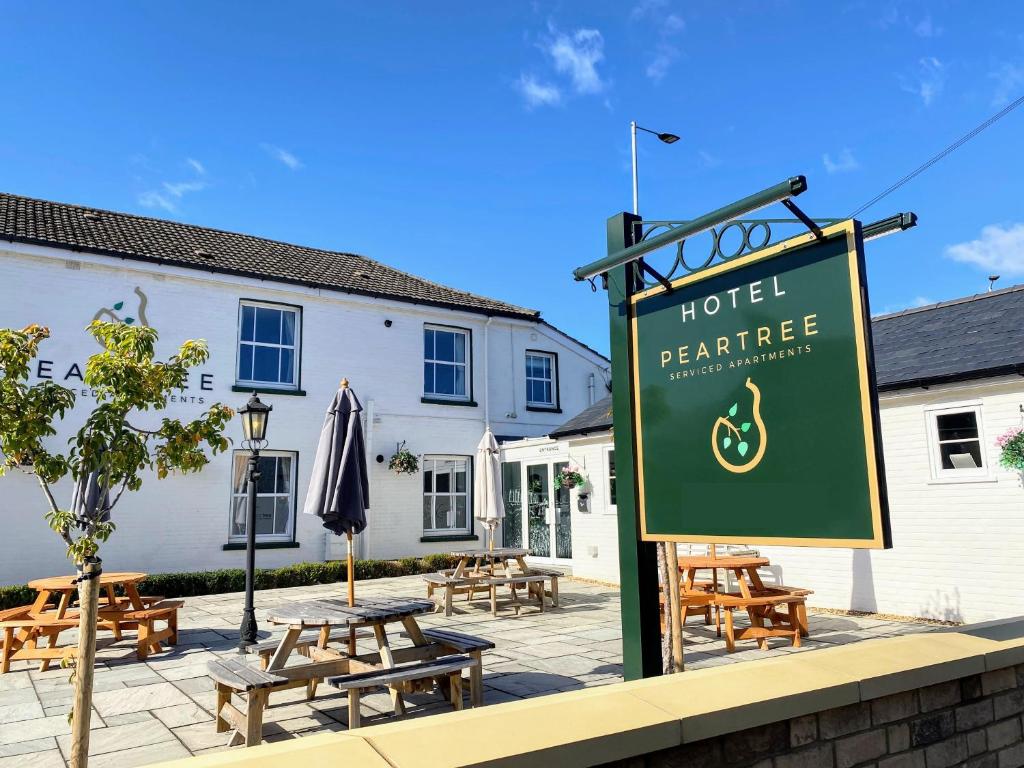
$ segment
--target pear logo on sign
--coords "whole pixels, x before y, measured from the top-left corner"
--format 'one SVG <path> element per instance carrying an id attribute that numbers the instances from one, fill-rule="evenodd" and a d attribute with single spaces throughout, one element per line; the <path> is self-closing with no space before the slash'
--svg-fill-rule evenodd
<path id="1" fill-rule="evenodd" d="M 735 402 L 728 408 L 727 415 L 717 418 L 711 432 L 711 445 L 714 456 L 720 465 L 727 470 L 734 473 L 745 473 L 751 471 L 762 461 L 767 445 L 767 431 L 760 413 L 761 391 L 748 377 L 744 385 L 752 397 L 750 404 Z M 756 442 L 756 449 L 751 450 L 751 442 Z"/>

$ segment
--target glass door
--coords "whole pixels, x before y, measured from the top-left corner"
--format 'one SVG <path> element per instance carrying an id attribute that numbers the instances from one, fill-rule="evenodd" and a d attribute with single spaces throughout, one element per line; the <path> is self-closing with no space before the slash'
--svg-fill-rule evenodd
<path id="1" fill-rule="evenodd" d="M 555 490 L 555 512 L 554 519 L 555 557 L 568 559 L 572 557 L 571 519 L 570 496 L 570 489 L 563 486 Z M 564 468 L 568 466 L 568 461 L 553 464 L 553 469 L 555 476 Z"/>
<path id="2" fill-rule="evenodd" d="M 521 462 L 502 462 L 502 486 L 504 499 L 505 515 L 502 526 L 503 538 L 503 546 L 521 548 L 523 539 L 522 532 L 522 489 Z"/>
<path id="3" fill-rule="evenodd" d="M 527 465 L 528 513 L 528 546 L 536 557 L 550 557 L 551 528 L 549 511 L 551 478 L 548 464 Z"/>

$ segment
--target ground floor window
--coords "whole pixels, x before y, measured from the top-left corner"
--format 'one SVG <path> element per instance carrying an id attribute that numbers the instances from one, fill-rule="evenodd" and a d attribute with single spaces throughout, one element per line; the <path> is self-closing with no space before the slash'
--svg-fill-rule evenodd
<path id="1" fill-rule="evenodd" d="M 615 450 L 613 448 L 606 451 L 606 456 L 608 491 L 608 499 L 607 503 L 608 511 L 613 513 L 617 512 L 616 478 L 615 459 Z"/>
<path id="2" fill-rule="evenodd" d="M 292 452 L 274 451 L 262 451 L 259 460 L 259 478 L 257 482 L 256 517 L 255 537 L 257 542 L 293 541 L 296 504 L 295 491 L 295 476 L 297 465 L 297 454 Z M 243 542 L 246 537 L 248 466 L 250 455 L 247 451 L 234 451 L 233 458 L 232 495 L 229 540 Z"/>
<path id="3" fill-rule="evenodd" d="M 933 475 L 936 479 L 982 477 L 987 476 L 982 437 L 980 404 L 963 407 L 951 407 L 927 411 Z"/>
<path id="4" fill-rule="evenodd" d="M 470 486 L 471 459 L 465 456 L 428 456 L 424 457 L 422 470 L 423 478 L 423 525 L 424 535 L 450 535 L 471 532 L 471 506 L 469 490 Z"/>

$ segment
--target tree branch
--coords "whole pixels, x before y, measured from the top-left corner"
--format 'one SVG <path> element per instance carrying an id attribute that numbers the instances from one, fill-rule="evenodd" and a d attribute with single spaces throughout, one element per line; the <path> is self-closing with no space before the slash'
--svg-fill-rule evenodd
<path id="1" fill-rule="evenodd" d="M 107 505 L 107 511 L 112 510 L 119 500 L 125 491 L 128 484 L 127 478 L 122 484 L 120 488 L 117 492 L 112 501 Z"/>
<path id="2" fill-rule="evenodd" d="M 36 477 L 50 505 L 51 511 L 55 512 L 60 511 L 52 492 L 43 478 L 36 474 Z"/>

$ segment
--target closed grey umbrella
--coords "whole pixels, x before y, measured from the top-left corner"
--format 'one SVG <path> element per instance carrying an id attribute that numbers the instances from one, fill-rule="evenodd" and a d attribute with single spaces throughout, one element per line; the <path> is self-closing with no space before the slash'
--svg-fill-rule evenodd
<path id="1" fill-rule="evenodd" d="M 327 411 L 323 425 L 304 507 L 304 513 L 320 516 L 324 527 L 338 535 L 345 534 L 348 540 L 347 574 L 349 604 L 354 605 L 354 563 L 352 551 L 352 535 L 362 532 L 367 524 L 365 511 L 369 504 L 368 479 L 366 469 L 365 447 L 360 416 L 362 408 L 357 398 L 348 385 L 348 380 L 344 378 Z"/>

